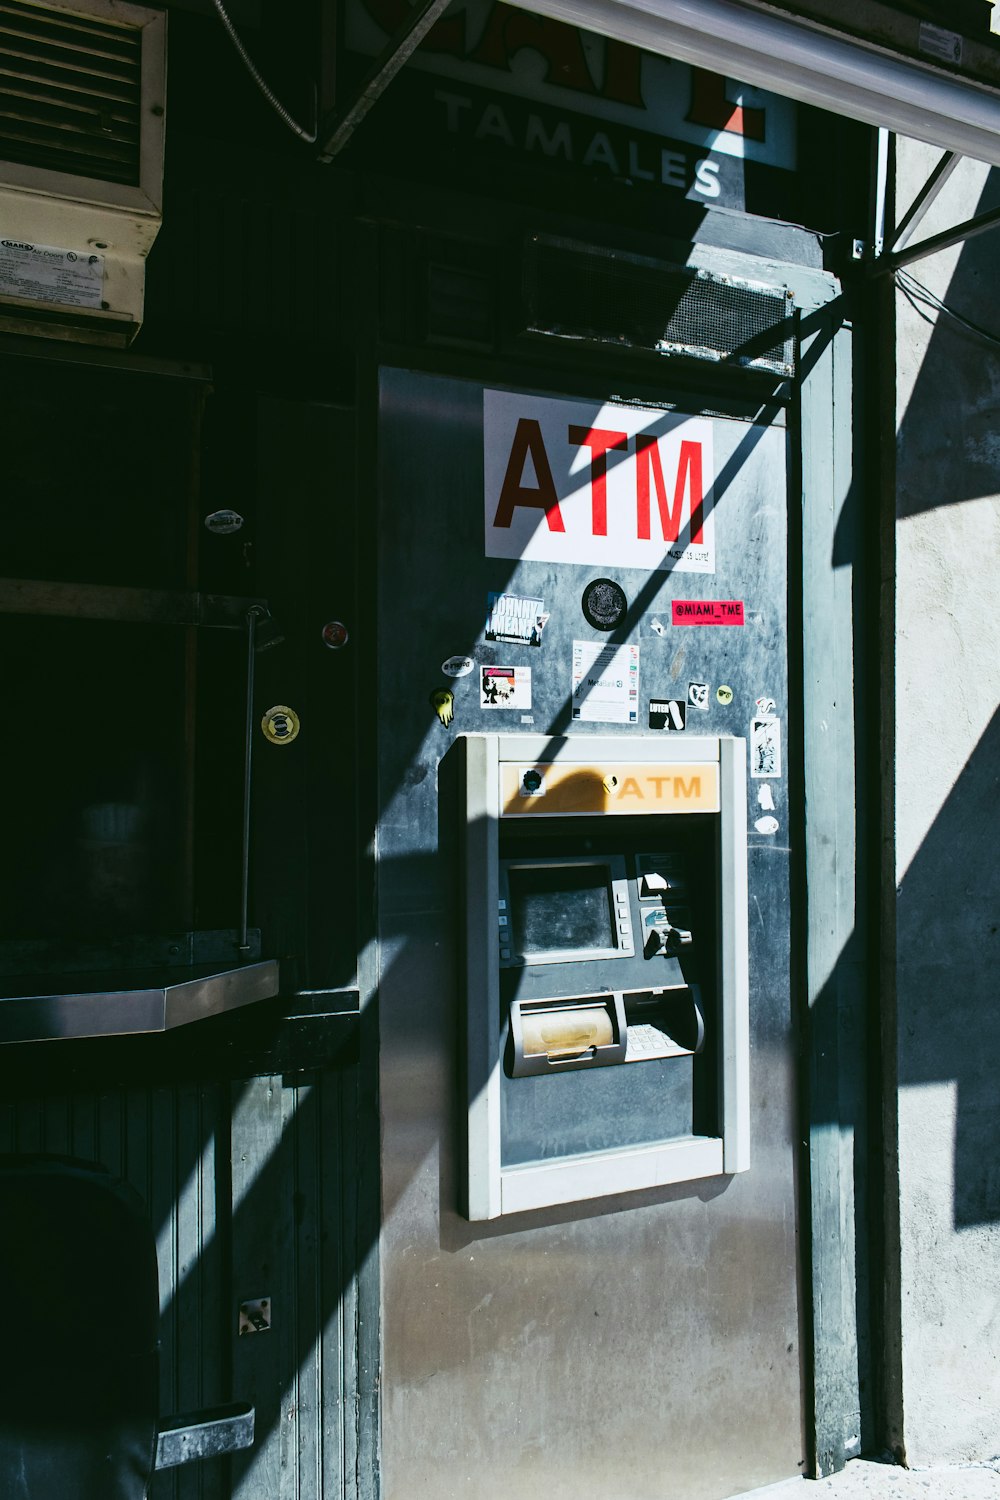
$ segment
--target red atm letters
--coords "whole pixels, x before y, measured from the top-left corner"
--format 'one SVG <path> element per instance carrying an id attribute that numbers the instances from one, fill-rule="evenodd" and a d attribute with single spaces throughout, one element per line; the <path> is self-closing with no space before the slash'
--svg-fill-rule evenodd
<path id="1" fill-rule="evenodd" d="M 490 390 L 484 391 L 484 490 L 485 550 L 487 556 L 712 574 L 715 570 L 714 519 L 712 512 L 713 458 L 713 421 L 656 408 L 594 404 Z"/>

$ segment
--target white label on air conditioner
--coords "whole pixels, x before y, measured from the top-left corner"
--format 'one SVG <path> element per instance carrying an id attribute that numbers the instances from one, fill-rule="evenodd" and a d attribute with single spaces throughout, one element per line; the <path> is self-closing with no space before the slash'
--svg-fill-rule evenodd
<path id="1" fill-rule="evenodd" d="M 0 295 L 31 301 L 78 307 L 101 308 L 103 293 L 104 258 L 97 254 L 81 252 L 0 237 Z"/>

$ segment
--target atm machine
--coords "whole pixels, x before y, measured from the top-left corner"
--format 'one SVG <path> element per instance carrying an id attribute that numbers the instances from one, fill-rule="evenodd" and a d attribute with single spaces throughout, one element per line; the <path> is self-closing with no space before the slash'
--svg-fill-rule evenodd
<path id="1" fill-rule="evenodd" d="M 466 798 L 464 827 L 466 1072 L 468 1096 L 464 1209 L 471 1220 L 743 1170 L 749 1165 L 745 741 L 734 737 L 697 737 L 675 745 L 661 737 L 561 739 L 480 735 L 460 739 Z"/>

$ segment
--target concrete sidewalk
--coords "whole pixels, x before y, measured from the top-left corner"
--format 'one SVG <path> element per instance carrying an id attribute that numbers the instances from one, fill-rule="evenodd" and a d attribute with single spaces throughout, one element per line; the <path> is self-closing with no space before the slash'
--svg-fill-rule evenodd
<path id="1" fill-rule="evenodd" d="M 866 1460 L 852 1460 L 841 1473 L 820 1481 L 794 1479 L 753 1491 L 741 1500 L 1000 1500 L 1000 1464 L 908 1470 L 893 1464 Z"/>

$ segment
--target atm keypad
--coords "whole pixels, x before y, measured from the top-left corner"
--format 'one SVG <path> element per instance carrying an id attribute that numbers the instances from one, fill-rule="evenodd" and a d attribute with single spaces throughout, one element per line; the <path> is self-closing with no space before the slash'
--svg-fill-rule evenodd
<path id="1" fill-rule="evenodd" d="M 625 947 L 631 946 L 631 919 L 628 895 L 619 891 L 616 895 L 616 915 L 619 940 L 619 945 Z"/>

